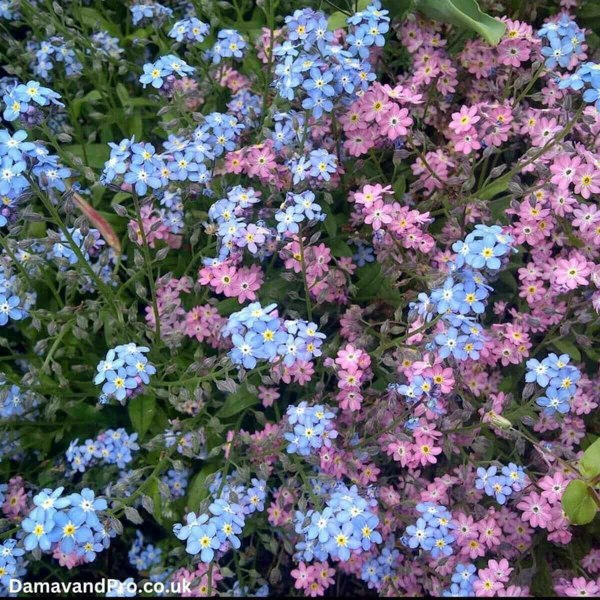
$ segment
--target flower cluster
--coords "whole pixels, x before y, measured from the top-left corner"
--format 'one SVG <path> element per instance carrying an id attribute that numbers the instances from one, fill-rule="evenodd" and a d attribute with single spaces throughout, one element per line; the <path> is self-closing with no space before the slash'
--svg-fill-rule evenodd
<path id="1" fill-rule="evenodd" d="M 156 373 L 156 368 L 150 363 L 145 355 L 150 349 L 145 346 L 139 346 L 134 343 L 119 345 L 109 351 L 104 359 L 97 366 L 97 373 L 94 379 L 96 385 L 102 384 L 102 393 L 99 400 L 101 404 L 106 404 L 113 398 L 124 404 L 129 399 L 143 392 L 145 385 L 149 384 L 151 376 Z"/>
<path id="2" fill-rule="evenodd" d="M 217 40 L 209 51 L 204 54 L 206 58 L 212 60 L 212 64 L 220 64 L 223 59 L 235 58 L 239 60 L 243 58 L 245 50 L 247 46 L 245 39 L 241 36 L 239 32 L 233 29 L 222 29 L 217 34 Z"/>
<path id="3" fill-rule="evenodd" d="M 226 552 L 231 548 L 236 549 L 240 548 L 241 542 L 238 536 L 242 533 L 247 517 L 257 511 L 264 511 L 264 501 L 266 497 L 266 485 L 264 481 L 257 479 L 252 479 L 250 487 L 245 487 L 235 483 L 233 475 L 222 485 L 219 479 L 215 480 L 210 488 L 213 500 L 208 508 L 209 512 L 197 515 L 193 512 L 186 514 L 186 525 L 178 524 L 174 525 L 173 530 L 176 537 L 181 540 L 186 542 L 186 552 L 193 555 L 199 555 L 200 560 L 205 563 L 211 563 L 215 556 L 215 551 L 222 553 Z"/>
<path id="4" fill-rule="evenodd" d="M 298 454 L 302 456 L 307 456 L 323 448 L 329 448 L 332 444 L 331 440 L 336 438 L 338 434 L 333 421 L 335 415 L 328 407 L 319 405 L 308 407 L 306 402 L 302 402 L 296 406 L 289 406 L 287 410 L 287 421 L 293 429 L 284 436 L 288 443 L 286 451 L 291 454 Z"/>
<path id="5" fill-rule="evenodd" d="M 430 502 L 418 504 L 416 510 L 422 515 L 415 524 L 406 528 L 405 541 L 408 546 L 413 549 L 421 548 L 430 553 L 433 558 L 447 557 L 453 553 L 453 545 L 456 540 L 455 536 L 451 534 L 452 524 L 452 516 L 446 507 Z"/>
<path id="6" fill-rule="evenodd" d="M 468 3 L 453 2 L 451 23 L 440 20 L 449 2 L 277 2 L 71 2 L 0 2 L 2 32 L 0 159 L 0 517 L 0 593 L 15 578 L 27 583 L 50 573 L 62 582 L 103 573 L 95 557 L 109 547 L 120 585 L 108 595 L 134 595 L 136 578 L 157 583 L 157 595 L 191 597 L 269 595 L 422 597 L 594 595 L 600 592 L 600 551 L 596 539 L 600 469 L 598 454 L 600 267 L 600 70 L 595 61 L 600 43 L 592 0 L 548 0 L 544 3 L 487 2 L 460 18 Z"/>
<path id="7" fill-rule="evenodd" d="M 494 497 L 499 504 L 504 504 L 509 496 L 516 492 L 521 491 L 526 485 L 526 478 L 524 468 L 511 463 L 506 466 L 503 466 L 499 475 L 498 468 L 494 465 L 486 469 L 480 466 L 477 470 L 477 476 L 476 485 L 477 489 L 483 489 L 488 496 Z"/>
<path id="8" fill-rule="evenodd" d="M 315 558 L 320 561 L 332 559 L 348 561 L 353 554 L 359 554 L 382 542 L 382 537 L 378 530 L 379 520 L 373 509 L 375 505 L 374 500 L 361 497 L 356 486 L 348 487 L 342 483 L 338 483 L 322 491 L 324 498 L 322 510 L 310 509 L 306 512 L 297 511 L 295 517 L 295 531 L 301 537 L 296 546 L 296 554 L 300 560 L 311 561 Z"/>
<path id="9" fill-rule="evenodd" d="M 85 472 L 87 468 L 100 464 L 113 464 L 122 469 L 134 459 L 132 453 L 140 448 L 136 441 L 138 437 L 138 433 L 128 434 L 124 428 L 110 429 L 100 433 L 96 439 L 87 439 L 83 444 L 79 444 L 79 439 L 72 440 L 65 455 L 73 472 Z"/>
<path id="10" fill-rule="evenodd" d="M 321 355 L 321 348 L 325 335 L 319 332 L 316 324 L 301 320 L 284 320 L 278 316 L 276 303 L 263 307 L 258 302 L 254 302 L 229 316 L 227 323 L 222 331 L 222 336 L 231 337 L 232 348 L 228 355 L 233 363 L 248 369 L 254 368 L 259 360 L 278 361 L 289 367 L 298 361 L 306 362 Z"/>
<path id="11" fill-rule="evenodd" d="M 194 72 L 196 70 L 187 64 L 176 56 L 170 54 L 161 57 L 153 63 L 148 63 L 143 66 L 144 72 L 140 77 L 140 81 L 144 88 L 150 83 L 154 88 L 159 89 L 164 87 L 165 82 L 173 83 L 175 74 L 183 77 Z"/>
<path id="12" fill-rule="evenodd" d="M 536 383 L 544 389 L 544 394 L 535 399 L 538 406 L 542 407 L 545 414 L 551 416 L 558 412 L 563 415 L 570 411 L 572 402 L 577 390 L 577 383 L 581 377 L 579 369 L 570 363 L 571 358 L 566 354 L 559 356 L 552 353 L 541 361 L 534 359 L 528 360 L 526 364 L 527 370 L 525 377 L 527 383 Z"/>
<path id="13" fill-rule="evenodd" d="M 3 114 L 3 118 L 7 121 L 14 121 L 18 119 L 26 123 L 33 122 L 39 112 L 36 106 L 47 106 L 51 104 L 57 106 L 65 106 L 58 100 L 61 96 L 49 88 L 41 86 L 39 82 L 31 80 L 24 84 L 16 84 L 4 94 L 3 100 L 5 107 Z"/>
<path id="14" fill-rule="evenodd" d="M 144 535 L 138 530 L 134 541 L 128 553 L 129 562 L 139 571 L 148 571 L 154 566 L 161 563 L 161 550 L 150 543 L 144 545 Z"/>
<path id="15" fill-rule="evenodd" d="M 194 42 L 199 43 L 203 42 L 209 31 L 209 27 L 205 23 L 194 17 L 181 20 L 175 23 L 169 33 L 169 37 L 173 38 L 179 42 Z"/>
<path id="16" fill-rule="evenodd" d="M 138 3 L 134 3 L 129 7 L 132 14 L 132 21 L 133 25 L 137 25 L 144 21 L 159 22 L 172 16 L 173 10 L 170 8 L 152 0 L 143 0 Z"/>
<path id="17" fill-rule="evenodd" d="M 582 54 L 585 37 L 584 31 L 580 29 L 574 20 L 570 19 L 568 15 L 563 14 L 558 21 L 546 23 L 537 33 L 547 44 L 541 49 L 541 53 L 545 58 L 545 64 L 549 69 L 553 69 L 559 66 L 563 68 L 568 68 L 573 61 L 574 55 Z"/>
<path id="18" fill-rule="evenodd" d="M 91 489 L 85 488 L 79 493 L 63 496 L 64 487 L 53 489 L 44 489 L 33 498 L 34 507 L 20 525 L 25 533 L 24 548 L 28 551 L 38 548 L 43 552 L 59 552 L 67 556 L 70 561 L 75 564 L 89 563 L 94 561 L 98 553 L 109 547 L 111 536 L 102 523 L 103 513 L 107 508 L 107 502 L 102 498 L 97 498 Z"/>

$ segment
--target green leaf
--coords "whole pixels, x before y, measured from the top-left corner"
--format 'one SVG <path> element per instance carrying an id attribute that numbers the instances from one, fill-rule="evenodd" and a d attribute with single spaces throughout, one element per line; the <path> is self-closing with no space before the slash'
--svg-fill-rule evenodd
<path id="1" fill-rule="evenodd" d="M 408 12 L 413 10 L 415 0 L 382 0 L 383 8 L 389 11 L 389 17 L 396 19 L 402 19 Z"/>
<path id="2" fill-rule="evenodd" d="M 128 408 L 130 419 L 135 430 L 141 438 L 147 431 L 154 417 L 156 406 L 156 399 L 152 396 L 145 396 L 138 396 L 129 401 Z"/>
<path id="3" fill-rule="evenodd" d="M 328 241 L 328 244 L 334 256 L 339 257 L 349 257 L 353 256 L 353 251 L 347 243 L 337 237 Z"/>
<path id="4" fill-rule="evenodd" d="M 581 354 L 578 348 L 574 344 L 573 342 L 564 338 L 558 338 L 560 339 L 553 340 L 552 343 L 561 353 L 567 354 L 573 359 L 578 362 L 582 361 L 581 360 Z"/>
<path id="5" fill-rule="evenodd" d="M 242 385 L 235 393 L 228 395 L 221 409 L 217 413 L 218 418 L 227 418 L 237 414 L 258 403 L 260 399 L 255 395 L 250 393 L 245 385 Z"/>
<path id="6" fill-rule="evenodd" d="M 332 31 L 345 28 L 347 25 L 347 15 L 339 11 L 336 11 L 331 14 L 328 20 L 328 30 Z"/>
<path id="7" fill-rule="evenodd" d="M 504 23 L 482 12 L 476 0 L 416 0 L 416 8 L 430 18 L 445 23 L 449 23 L 461 28 L 474 30 L 491 45 L 497 45 L 504 34 L 506 27 Z"/>
<path id="8" fill-rule="evenodd" d="M 112 23 L 102 17 L 98 11 L 90 7 L 82 7 L 80 10 L 80 18 L 83 23 L 94 30 L 98 30 L 100 28 L 105 30 L 113 36 L 120 37 L 121 33 L 118 23 Z"/>
<path id="9" fill-rule="evenodd" d="M 145 492 L 152 500 L 154 506 L 154 510 L 153 514 L 154 518 L 160 522 L 162 519 L 162 500 L 157 480 L 153 478 L 146 487 Z"/>
<path id="10" fill-rule="evenodd" d="M 121 102 L 123 106 L 127 106 L 129 102 L 129 95 L 127 90 L 123 84 L 121 83 L 117 83 L 116 87 L 116 91 L 117 95 Z"/>
<path id="11" fill-rule="evenodd" d="M 98 169 L 103 168 L 105 162 L 108 160 L 110 148 L 104 144 L 86 144 L 85 148 L 88 161 L 88 166 Z M 64 150 L 71 153 L 84 160 L 84 156 L 83 147 L 78 144 L 73 145 L 64 146 Z"/>
<path id="12" fill-rule="evenodd" d="M 571 481 L 565 490 L 562 497 L 562 506 L 570 522 L 575 525 L 584 525 L 591 522 L 595 517 L 598 507 L 590 495 L 588 485 L 583 481 L 578 479 Z"/>
<path id="13" fill-rule="evenodd" d="M 323 211 L 326 213 L 326 217 L 323 222 L 326 231 L 330 238 L 335 238 L 337 233 L 337 221 L 335 217 L 335 214 L 331 211 L 331 207 L 327 206 L 327 208 Z"/>
<path id="14" fill-rule="evenodd" d="M 402 200 L 406 190 L 406 178 L 403 176 L 399 176 L 396 180 L 393 185 L 394 194 L 397 200 Z"/>
<path id="15" fill-rule="evenodd" d="M 600 437 L 595 442 L 590 445 L 585 451 L 580 461 L 580 469 L 583 475 L 589 479 L 594 479 L 600 475 Z"/>
<path id="16" fill-rule="evenodd" d="M 212 464 L 208 464 L 203 467 L 193 479 L 188 490 L 188 499 L 187 506 L 194 512 L 198 511 L 200 504 L 209 494 L 209 492 L 205 484 L 206 478 L 211 474 L 216 471 L 218 465 Z"/>

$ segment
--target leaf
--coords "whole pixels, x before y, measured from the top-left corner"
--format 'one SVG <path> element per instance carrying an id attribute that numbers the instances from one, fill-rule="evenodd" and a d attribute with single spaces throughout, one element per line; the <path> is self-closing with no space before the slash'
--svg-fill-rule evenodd
<path id="1" fill-rule="evenodd" d="M 228 395 L 221 409 L 217 413 L 218 418 L 227 418 L 237 414 L 258 403 L 259 401 L 258 397 L 254 394 L 250 393 L 245 385 L 242 385 L 236 393 Z"/>
<path id="2" fill-rule="evenodd" d="M 406 190 L 406 178 L 403 176 L 399 176 L 396 180 L 393 185 L 394 194 L 397 200 L 402 200 Z"/>
<path id="3" fill-rule="evenodd" d="M 118 23 L 110 22 L 101 16 L 99 12 L 93 8 L 87 7 L 82 7 L 80 10 L 80 17 L 82 22 L 93 30 L 97 30 L 100 28 L 105 30 L 113 36 L 120 37 L 121 33 Z"/>
<path id="4" fill-rule="evenodd" d="M 328 20 L 328 30 L 332 31 L 345 28 L 347 25 L 347 14 L 337 11 L 331 14 Z"/>
<path id="5" fill-rule="evenodd" d="M 575 525 L 584 525 L 591 522 L 594 518 L 598 507 L 590 495 L 588 485 L 583 481 L 578 479 L 571 481 L 565 490 L 562 497 L 562 506 L 570 522 Z"/>
<path id="6" fill-rule="evenodd" d="M 107 220 L 76 192 L 74 192 L 72 197 L 73 201 L 94 227 L 98 229 L 106 242 L 119 254 L 121 253 L 121 246 L 120 241 L 114 230 Z"/>
<path id="7" fill-rule="evenodd" d="M 187 504 L 191 511 L 198 511 L 201 502 L 209 496 L 209 491 L 205 483 L 207 477 L 218 469 L 216 464 L 206 464 L 193 479 L 188 489 L 188 500 Z"/>
<path id="8" fill-rule="evenodd" d="M 590 445 L 585 451 L 580 461 L 580 466 L 582 474 L 589 479 L 594 479 L 600 475 L 600 437 L 595 442 Z"/>
<path id="9" fill-rule="evenodd" d="M 564 338 L 560 338 L 552 341 L 553 345 L 562 353 L 568 354 L 571 358 L 578 362 L 581 361 L 581 354 L 579 350 L 572 341 Z"/>
<path id="10" fill-rule="evenodd" d="M 330 238 L 335 238 L 337 234 L 337 221 L 334 214 L 329 206 L 327 205 L 324 211 L 326 213 L 326 217 L 324 221 L 323 221 L 325 229 Z"/>
<path id="11" fill-rule="evenodd" d="M 347 243 L 342 240 L 338 238 L 333 239 L 329 240 L 328 244 L 334 256 L 339 257 L 349 257 L 353 256 L 353 251 Z"/>
<path id="12" fill-rule="evenodd" d="M 134 428 L 141 438 L 147 431 L 154 417 L 156 406 L 156 401 L 155 397 L 142 395 L 134 398 L 128 403 L 128 410 L 131 421 Z"/>
<path id="13" fill-rule="evenodd" d="M 383 0 L 382 4 L 384 8 L 388 10 L 391 18 L 398 19 L 402 19 L 409 11 L 413 10 L 414 6 L 414 0 Z"/>
<path id="14" fill-rule="evenodd" d="M 64 146 L 64 150 L 73 154 L 83 160 L 84 160 L 87 155 L 87 162 L 90 167 L 99 169 L 102 168 L 109 157 L 109 147 L 104 144 L 85 144 L 85 155 L 81 145 L 77 144 L 75 145 Z"/>
<path id="15" fill-rule="evenodd" d="M 143 523 L 143 520 L 139 513 L 135 508 L 127 506 L 124 510 L 125 515 L 128 520 L 134 524 L 139 524 Z"/>
<path id="16" fill-rule="evenodd" d="M 491 45 L 497 45 L 504 34 L 506 27 L 504 23 L 482 12 L 476 0 L 416 0 L 416 8 L 430 18 L 445 23 L 449 23 L 461 28 L 467 28 L 475 31 Z"/>

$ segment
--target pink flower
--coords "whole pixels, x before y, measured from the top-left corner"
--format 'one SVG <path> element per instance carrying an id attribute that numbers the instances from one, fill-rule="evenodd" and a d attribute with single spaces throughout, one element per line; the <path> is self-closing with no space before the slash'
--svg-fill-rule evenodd
<path id="1" fill-rule="evenodd" d="M 546 528 L 550 517 L 550 505 L 546 499 L 536 492 L 532 492 L 521 501 L 517 506 L 518 509 L 523 511 L 521 517 L 523 521 L 529 522 L 532 527 L 537 527 Z"/>
<path id="2" fill-rule="evenodd" d="M 589 199 L 592 194 L 598 194 L 600 191 L 600 171 L 592 163 L 587 162 L 578 166 L 574 182 L 575 186 L 574 189 L 575 193 L 580 194 L 584 199 Z"/>
<path id="3" fill-rule="evenodd" d="M 449 128 L 453 130 L 455 134 L 465 133 L 475 129 L 472 126 L 480 120 L 480 116 L 477 115 L 478 110 L 476 106 L 469 107 L 465 106 L 462 106 L 459 112 L 452 113 L 452 120 L 449 126 Z"/>
<path id="4" fill-rule="evenodd" d="M 565 595 L 569 597 L 594 597 L 598 595 L 600 589 L 594 581 L 588 581 L 583 577 L 575 577 L 564 590 Z"/>
<path id="5" fill-rule="evenodd" d="M 557 259 L 553 274 L 554 283 L 560 287 L 568 290 L 572 290 L 589 283 L 589 277 L 591 270 L 586 260 L 575 256 L 569 259 Z"/>

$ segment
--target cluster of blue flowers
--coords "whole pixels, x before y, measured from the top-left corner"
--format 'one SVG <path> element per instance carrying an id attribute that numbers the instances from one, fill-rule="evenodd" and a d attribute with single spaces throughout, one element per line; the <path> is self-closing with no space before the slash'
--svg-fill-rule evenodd
<path id="1" fill-rule="evenodd" d="M 583 100 L 588 103 L 594 103 L 597 110 L 600 110 L 600 64 L 592 62 L 585 62 L 572 74 L 559 80 L 558 85 L 559 89 L 564 89 L 568 88 L 577 91 L 584 89 L 583 96 Z"/>
<path id="2" fill-rule="evenodd" d="M 107 31 L 99 31 L 91 35 L 91 40 L 97 53 L 101 56 L 103 55 L 117 59 L 125 51 L 119 45 L 119 39 L 110 35 Z"/>
<path id="3" fill-rule="evenodd" d="M 416 509 L 422 516 L 417 519 L 416 524 L 408 526 L 403 541 L 407 547 L 414 549 L 420 548 L 430 553 L 433 558 L 440 558 L 452 555 L 455 538 L 451 533 L 452 527 L 452 516 L 447 507 L 431 502 L 417 504 Z"/>
<path id="4" fill-rule="evenodd" d="M 38 401 L 34 393 L 22 389 L 16 385 L 8 385 L 4 383 L 0 383 L 0 418 L 4 419 L 8 419 L 16 417 L 35 417 L 33 411 L 38 404 Z M 4 379 L 1 374 L 0 379 Z"/>
<path id="5" fill-rule="evenodd" d="M 541 361 L 532 358 L 526 362 L 527 371 L 525 377 L 527 383 L 536 383 L 544 389 L 544 394 L 536 399 L 538 406 L 542 407 L 545 414 L 551 416 L 558 412 L 563 415 L 569 412 L 571 407 L 571 401 L 577 390 L 577 383 L 581 377 L 580 369 L 569 363 L 571 359 L 569 355 L 565 354 L 558 356 L 552 353 Z"/>
<path id="6" fill-rule="evenodd" d="M 316 324 L 300 320 L 284 320 L 276 316 L 276 303 L 263 308 L 257 301 L 232 314 L 220 333 L 225 337 L 231 336 L 233 348 L 228 355 L 235 365 L 240 365 L 247 369 L 253 369 L 259 360 L 271 361 L 280 358 L 284 365 L 290 366 L 298 360 L 308 361 L 321 355 L 321 346 L 325 335 L 319 332 Z"/>
<path id="7" fill-rule="evenodd" d="M 18 9 L 18 4 L 16 0 L 2 0 L 0 3 L 0 18 L 8 20 L 17 20 L 21 18 L 21 15 Z"/>
<path id="8" fill-rule="evenodd" d="M 496 499 L 499 504 L 503 505 L 510 496 L 515 492 L 521 491 L 526 486 L 526 476 L 524 468 L 513 463 L 509 463 L 508 465 L 501 468 L 501 473 L 498 473 L 498 469 L 495 465 L 488 468 L 480 467 L 477 470 L 476 489 L 484 490 L 485 494 Z"/>
<path id="9" fill-rule="evenodd" d="M 288 193 L 284 202 L 273 214 L 277 225 L 271 228 L 262 218 L 255 223 L 250 221 L 250 208 L 260 202 L 260 195 L 254 189 L 236 186 L 227 193 L 227 197 L 216 201 L 209 209 L 209 217 L 216 226 L 216 232 L 218 240 L 218 261 L 222 261 L 243 249 L 262 259 L 272 255 L 275 242 L 284 235 L 298 233 L 300 224 L 305 221 L 312 222 L 323 221 L 326 217 L 320 205 L 316 202 L 314 193 L 309 190 L 299 193 Z M 205 259 L 205 264 L 215 264 L 214 259 Z"/>
<path id="10" fill-rule="evenodd" d="M 154 566 L 161 563 L 162 550 L 156 547 L 152 544 L 144 544 L 144 536 L 138 529 L 136 532 L 136 537 L 129 551 L 128 556 L 130 564 L 139 571 L 148 571 Z"/>
<path id="11" fill-rule="evenodd" d="M 568 15 L 563 13 L 559 19 L 555 22 L 547 22 L 538 32 L 538 36 L 544 40 L 545 44 L 541 49 L 541 53 L 545 58 L 545 66 L 550 69 L 554 69 L 557 65 L 563 68 L 568 67 L 574 55 L 580 54 L 583 50 L 582 46 L 585 40 L 585 36 L 584 32 Z"/>
<path id="12" fill-rule="evenodd" d="M 430 411 L 437 411 L 438 400 L 441 395 L 441 387 L 434 382 L 432 378 L 416 375 L 407 384 L 389 384 L 388 388 L 403 396 L 408 404 L 413 404 L 419 401 L 424 402 Z M 410 420 L 406 427 L 411 428 Z"/>
<path id="13" fill-rule="evenodd" d="M 138 433 L 129 434 L 122 427 L 114 430 L 110 429 L 100 433 L 95 440 L 87 439 L 84 444 L 79 444 L 79 439 L 72 440 L 66 452 L 66 458 L 70 465 L 72 472 L 82 472 L 100 462 L 117 465 L 118 469 L 122 469 L 134 459 L 132 453 L 139 449 L 137 442 Z"/>
<path id="14" fill-rule="evenodd" d="M 125 405 L 126 400 L 142 392 L 145 384 L 149 383 L 151 375 L 156 374 L 156 368 L 150 363 L 145 355 L 150 349 L 144 346 L 138 346 L 134 343 L 124 344 L 108 351 L 107 356 L 97 365 L 97 374 L 93 381 L 97 385 L 103 384 L 102 391 L 99 401 L 103 404 L 107 403 L 113 398 Z"/>
<path id="15" fill-rule="evenodd" d="M 304 401 L 295 406 L 289 405 L 286 412 L 288 424 L 294 429 L 284 434 L 284 438 L 288 443 L 287 452 L 307 456 L 323 447 L 331 447 L 333 439 L 337 437 L 338 433 L 335 429 L 334 421 L 335 413 L 327 406 L 320 405 L 310 406 Z"/>
<path id="16" fill-rule="evenodd" d="M 477 568 L 473 563 L 465 564 L 460 563 L 456 565 L 452 575 L 450 587 L 442 592 L 442 597 L 472 597 L 476 595 L 473 585 L 477 579 L 476 573 Z"/>
<path id="17" fill-rule="evenodd" d="M 369 588 L 378 590 L 385 581 L 390 579 L 394 572 L 394 568 L 397 564 L 400 554 L 399 550 L 395 549 L 393 545 L 395 541 L 393 537 L 387 540 L 387 545 L 383 547 L 379 555 L 371 558 L 364 563 L 361 572 L 361 579 L 366 582 Z"/>
<path id="18" fill-rule="evenodd" d="M 184 496 L 187 487 L 190 474 L 190 469 L 186 468 L 180 469 L 174 469 L 167 470 L 167 473 L 162 478 L 162 482 L 167 485 L 173 498 L 179 498 Z"/>
<path id="19" fill-rule="evenodd" d="M 209 513 L 197 515 L 193 512 L 186 514 L 185 525 L 179 523 L 174 525 L 173 530 L 176 537 L 181 540 L 186 542 L 186 552 L 192 555 L 199 555 L 201 562 L 209 563 L 214 559 L 216 550 L 223 554 L 232 548 L 236 550 L 240 548 L 241 544 L 240 535 L 244 527 L 247 516 L 257 511 L 264 512 L 264 504 L 266 497 L 266 481 L 259 479 L 252 478 L 250 487 L 235 483 L 235 473 L 228 477 L 223 485 L 220 472 L 209 488 L 214 501 L 208 506 Z"/>
<path id="20" fill-rule="evenodd" d="M 71 177 L 71 171 L 60 164 L 57 156 L 50 155 L 46 147 L 38 142 L 27 142 L 27 132 L 23 130 L 18 130 L 13 133 L 7 130 L 0 130 L 0 228 L 8 224 L 15 216 L 17 208 L 23 201 L 31 187 L 27 175 L 37 178 L 37 183 L 43 190 L 56 190 L 63 193 L 66 188 L 66 178 Z M 7 95 L 3 98 L 7 102 Z"/>
<path id="21" fill-rule="evenodd" d="M 304 560 L 309 562 L 315 559 L 321 561 L 329 558 L 344 561 L 349 560 L 352 553 L 359 554 L 370 550 L 373 546 L 382 542 L 381 534 L 377 530 L 379 519 L 376 514 L 377 501 L 373 498 L 365 499 L 359 494 L 356 486 L 348 487 L 339 481 L 330 486 L 325 485 L 319 496 L 325 498 L 323 510 L 310 509 L 305 513 L 296 510 L 295 519 L 295 532 L 303 537 L 296 547 L 295 560 Z"/>
<path id="22" fill-rule="evenodd" d="M 441 358 L 453 357 L 458 360 L 479 359 L 479 351 L 483 348 L 482 327 L 475 319 L 484 312 L 486 301 L 492 289 L 488 284 L 485 273 L 492 275 L 501 269 L 503 262 L 511 251 L 512 238 L 504 233 L 500 225 L 489 226 L 478 224 L 473 231 L 466 236 L 465 240 L 454 243 L 453 250 L 457 253 L 454 260 L 450 265 L 451 273 L 441 288 L 434 289 L 429 296 L 420 293 L 417 303 L 411 304 L 411 308 L 427 321 L 431 321 L 437 313 L 448 326 L 444 332 L 435 336 L 434 340 Z"/>
<path id="23" fill-rule="evenodd" d="M 25 551 L 21 548 L 17 546 L 17 540 L 10 538 L 4 541 L 0 546 L 0 594 L 4 597 L 9 597 L 9 592 L 10 580 L 21 579 L 26 575 L 26 562 L 24 557 Z"/>
<path id="24" fill-rule="evenodd" d="M 20 291 L 21 287 L 21 280 L 17 278 L 14 274 L 7 273 L 2 269 L 0 269 L 0 326 L 4 326 L 10 321 L 17 321 L 29 317 L 29 310 L 35 302 L 36 296 L 35 292 L 28 292 L 24 293 Z"/>
<path id="25" fill-rule="evenodd" d="M 189 66 L 186 62 L 174 55 L 171 54 L 161 57 L 153 63 L 146 63 L 143 67 L 143 73 L 138 80 L 142 83 L 144 88 L 150 83 L 155 89 L 164 88 L 165 81 L 173 81 L 175 73 L 181 77 L 191 74 L 195 71 L 194 67 Z"/>
<path id="26" fill-rule="evenodd" d="M 58 100 L 61 96 L 49 88 L 43 87 L 38 81 L 29 81 L 25 84 L 17 84 L 4 95 L 3 100 L 5 107 L 3 114 L 3 118 L 7 121 L 13 121 L 20 118 L 27 122 L 33 122 L 39 112 L 36 106 L 47 106 L 51 104 L 58 106 L 65 106 Z"/>
<path id="27" fill-rule="evenodd" d="M 262 109 L 262 98 L 258 95 L 251 92 L 249 90 L 243 89 L 232 95 L 231 99 L 227 104 L 227 109 L 248 127 L 256 127 L 259 123 L 257 118 L 260 114 Z"/>
<path id="28" fill-rule="evenodd" d="M 293 183 L 297 184 L 310 177 L 317 181 L 330 181 L 331 175 L 335 173 L 337 169 L 338 161 L 337 156 L 322 149 L 316 149 L 309 152 L 308 156 L 304 156 L 293 158 L 288 161 L 288 165 L 292 174 Z"/>
<path id="29" fill-rule="evenodd" d="M 346 20 L 353 30 L 345 37 L 345 45 L 339 45 L 333 32 L 329 30 L 326 14 L 308 8 L 297 10 L 285 19 L 286 29 L 285 40 L 272 50 L 276 60 L 274 84 L 280 96 L 290 101 L 302 97 L 302 108 L 310 110 L 315 118 L 332 111 L 336 102 L 350 103 L 358 91 L 364 91 L 375 77 L 369 60 L 372 48 L 385 46 L 384 34 L 389 30 L 389 18 L 386 11 L 381 9 L 381 4 L 376 0 L 363 11 L 358 12 Z"/>
<path id="30" fill-rule="evenodd" d="M 99 230 L 92 228 L 86 228 L 85 236 L 80 228 L 67 227 L 68 236 L 63 230 L 58 233 L 58 240 L 53 244 L 52 248 L 46 255 L 47 260 L 53 260 L 57 263 L 59 270 L 64 271 L 68 270 L 70 266 L 75 265 L 80 260 L 75 248 L 78 248 L 83 258 L 90 266 L 99 279 L 105 283 L 113 286 L 117 284 L 113 271 L 118 258 L 113 248 L 107 246 Z M 85 270 L 78 281 L 80 289 L 84 292 L 90 292 L 96 290 L 96 282 Z"/>
<path id="31" fill-rule="evenodd" d="M 239 60 L 243 58 L 245 50 L 247 46 L 245 39 L 241 36 L 239 32 L 233 29 L 222 29 L 217 34 L 217 40 L 210 50 L 206 52 L 204 58 L 212 60 L 213 64 L 219 64 L 223 59 L 234 58 Z"/>
<path id="32" fill-rule="evenodd" d="M 137 25 L 143 21 L 147 21 L 155 23 L 171 17 L 173 13 L 172 9 L 151 0 L 131 5 L 130 9 L 132 14 L 132 19 L 133 25 Z"/>
<path id="33" fill-rule="evenodd" d="M 226 197 L 214 202 L 208 212 L 209 217 L 216 226 L 216 231 L 218 242 L 218 261 L 222 261 L 232 254 L 235 248 L 246 248 L 251 254 L 263 258 L 267 255 L 264 250 L 274 238 L 273 233 L 264 221 L 260 220 L 255 224 L 248 221 L 249 209 L 260 201 L 260 195 L 252 188 L 245 188 L 238 185 L 228 191 Z M 215 261 L 210 259 L 204 259 L 205 264 Z"/>
<path id="34" fill-rule="evenodd" d="M 45 489 L 32 498 L 35 506 L 21 523 L 21 527 L 25 534 L 23 541 L 25 550 L 31 551 L 37 548 L 44 552 L 48 552 L 58 546 L 60 551 L 68 555 L 75 554 L 88 563 L 93 562 L 98 553 L 109 547 L 111 537 L 114 537 L 114 532 L 109 532 L 101 522 L 102 512 L 107 509 L 106 499 L 97 498 L 91 489 L 85 488 L 79 493 L 74 493 L 68 496 L 62 496 L 64 488 L 60 487 L 55 490 Z"/>
<path id="35" fill-rule="evenodd" d="M 237 138 L 244 127 L 232 115 L 215 112 L 206 116 L 204 123 L 195 129 L 191 139 L 184 139 L 171 135 L 165 143 L 163 153 L 159 155 L 153 145 L 145 142 L 137 142 L 133 139 L 123 139 L 119 144 L 109 143 L 111 149 L 109 160 L 105 162 L 100 182 L 107 184 L 123 182 L 132 185 L 139 196 L 145 196 L 150 188 L 154 193 L 167 193 L 168 184 L 187 181 L 195 182 L 205 185 L 211 181 L 210 169 L 205 163 L 235 148 Z"/>
<path id="36" fill-rule="evenodd" d="M 195 42 L 202 43 L 209 32 L 209 26 L 195 17 L 188 18 L 178 21 L 174 24 L 168 35 L 173 38 L 178 42 Z"/>
<path id="37" fill-rule="evenodd" d="M 29 50 L 34 53 L 35 59 L 31 66 L 33 73 L 38 77 L 47 81 L 53 81 L 52 72 L 57 64 L 61 64 L 64 69 L 64 75 L 67 77 L 73 77 L 81 74 L 83 66 L 77 58 L 76 54 L 71 44 L 66 42 L 64 38 L 60 36 L 54 36 L 46 40 L 38 43 L 34 41 L 30 42 Z"/>

